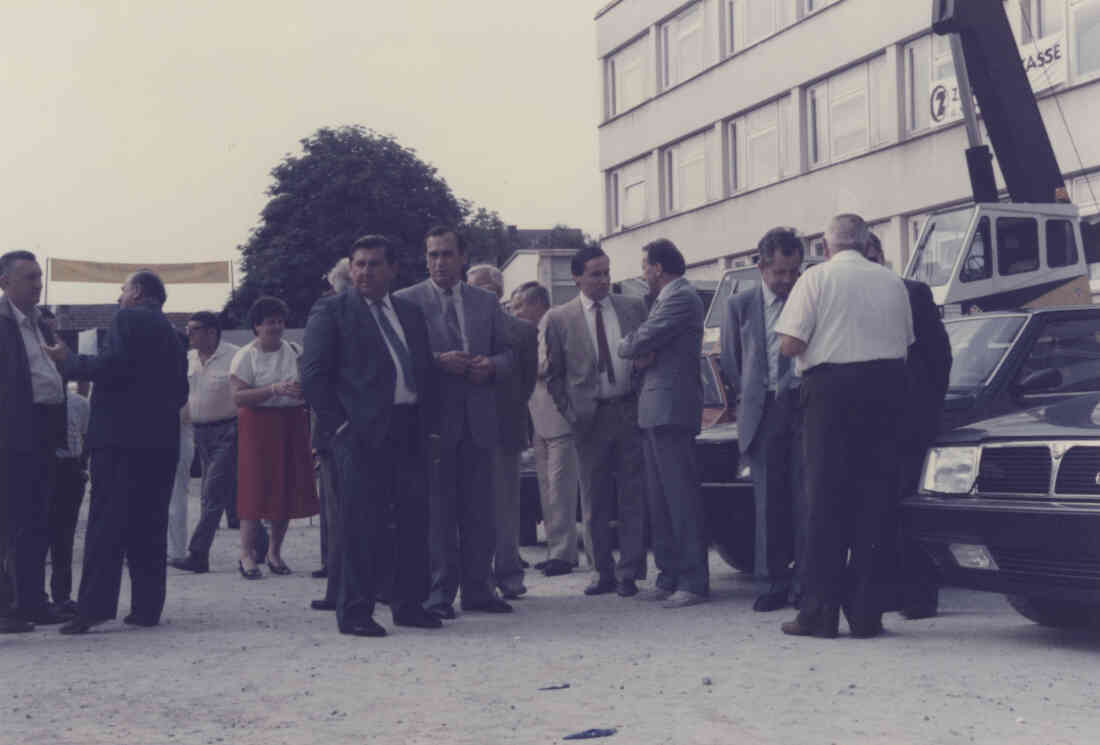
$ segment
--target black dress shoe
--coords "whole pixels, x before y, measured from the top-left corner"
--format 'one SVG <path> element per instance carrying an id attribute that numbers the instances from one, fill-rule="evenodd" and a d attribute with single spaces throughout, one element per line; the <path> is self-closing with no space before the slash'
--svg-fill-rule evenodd
<path id="1" fill-rule="evenodd" d="M 257 566 L 247 571 L 243 565 L 243 561 L 238 561 L 240 575 L 249 580 L 257 580 L 263 577 L 261 571 Z"/>
<path id="2" fill-rule="evenodd" d="M 293 572 L 285 563 L 275 564 L 268 560 L 265 562 L 272 574 L 281 575 L 289 575 Z"/>
<path id="3" fill-rule="evenodd" d="M 311 609 L 319 611 L 336 611 L 336 602 L 327 599 L 313 600 L 310 605 Z"/>
<path id="4" fill-rule="evenodd" d="M 452 605 L 450 604 L 441 603 L 430 606 L 425 611 L 443 620 L 454 620 L 456 617 L 456 613 Z"/>
<path id="5" fill-rule="evenodd" d="M 533 565 L 533 568 L 540 571 L 544 571 L 546 567 L 553 559 L 547 559 L 549 560 L 544 560 L 537 562 Z"/>
<path id="6" fill-rule="evenodd" d="M 0 617 L 0 634 L 24 633 L 33 631 L 36 626 L 32 623 L 19 618 L 5 617 Z"/>
<path id="7" fill-rule="evenodd" d="M 205 573 L 209 572 L 209 564 L 208 557 L 200 557 L 190 553 L 185 559 L 169 559 L 168 565 L 180 570 L 196 573 Z"/>
<path id="8" fill-rule="evenodd" d="M 328 578 L 328 572 L 326 567 L 322 567 L 321 569 L 316 570 L 311 573 L 311 577 L 319 579 Z"/>
<path id="9" fill-rule="evenodd" d="M 159 625 L 159 620 L 155 620 L 136 615 L 132 613 L 123 618 L 123 622 L 128 625 L 143 627 L 153 627 Z"/>
<path id="10" fill-rule="evenodd" d="M 793 621 L 781 624 L 781 629 L 785 634 L 799 636 L 812 636 L 822 638 L 834 638 L 838 637 L 839 615 L 839 606 L 825 608 L 816 615 L 800 611 Z"/>
<path id="11" fill-rule="evenodd" d="M 59 603 L 57 602 L 53 603 L 52 606 L 57 613 L 70 618 L 78 614 L 78 609 L 77 605 L 73 600 L 69 599 Z"/>
<path id="12" fill-rule="evenodd" d="M 903 608 L 900 612 L 902 616 L 908 620 L 918 620 L 936 617 L 938 614 L 938 608 L 936 604 L 929 606 L 911 606 Z"/>
<path id="13" fill-rule="evenodd" d="M 769 591 L 758 596 L 753 605 L 753 610 L 757 612 L 769 612 L 781 609 L 788 605 L 789 593 L 789 588 L 781 585 L 773 585 Z"/>
<path id="14" fill-rule="evenodd" d="M 584 591 L 584 595 L 592 596 L 611 593 L 616 591 L 617 587 L 616 581 L 612 578 L 601 578 L 592 582 Z"/>
<path id="15" fill-rule="evenodd" d="M 62 623 L 72 618 L 74 615 L 63 613 L 48 604 L 33 612 L 27 613 L 17 613 L 16 615 L 23 620 L 30 622 L 36 625 L 54 625 Z"/>
<path id="16" fill-rule="evenodd" d="M 105 621 L 90 621 L 78 616 L 68 621 L 59 628 L 59 633 L 67 635 L 74 635 L 87 633 L 91 628 Z"/>
<path id="17" fill-rule="evenodd" d="M 340 628 L 340 632 L 344 634 L 369 637 L 384 637 L 387 631 L 370 617 L 364 620 L 350 623 Z"/>
<path id="18" fill-rule="evenodd" d="M 626 579 L 617 583 L 616 588 L 616 593 L 622 597 L 632 597 L 638 593 L 638 588 L 634 580 L 630 579 Z"/>
<path id="19" fill-rule="evenodd" d="M 468 604 L 465 600 L 462 603 L 462 609 L 466 611 L 492 613 L 497 614 L 514 612 L 512 606 L 500 598 L 494 595 Z"/>
<path id="20" fill-rule="evenodd" d="M 437 616 L 417 606 L 393 612 L 392 617 L 395 625 L 426 629 L 437 629 L 442 627 L 442 620 Z"/>
<path id="21" fill-rule="evenodd" d="M 572 564 L 563 560 L 557 559 L 552 559 L 545 562 L 541 568 L 544 575 L 548 577 L 564 575 L 572 572 L 573 568 Z"/>

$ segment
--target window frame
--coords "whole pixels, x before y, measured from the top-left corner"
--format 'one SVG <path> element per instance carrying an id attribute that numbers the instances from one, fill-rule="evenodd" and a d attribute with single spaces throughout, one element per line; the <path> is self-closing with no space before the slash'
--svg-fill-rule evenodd
<path id="1" fill-rule="evenodd" d="M 610 174 L 610 197 L 612 199 L 611 212 L 612 232 L 617 232 L 644 224 L 648 221 L 649 217 L 647 174 L 647 158 L 641 158 L 613 169 Z M 642 214 L 639 220 L 635 222 L 626 222 L 626 197 L 631 188 L 642 187 Z"/>
<path id="2" fill-rule="evenodd" d="M 698 132 L 668 146 L 661 151 L 661 159 L 663 190 L 663 206 L 666 214 L 674 214 L 690 210 L 703 205 L 709 201 L 705 132 Z M 702 195 L 700 200 L 689 204 L 682 201 L 685 190 L 680 178 L 685 168 L 700 162 L 702 166 Z M 691 158 L 684 158 L 685 151 L 691 154 Z"/>
<path id="3" fill-rule="evenodd" d="M 605 109 L 606 119 L 611 119 L 642 104 L 651 97 L 648 90 L 647 59 L 647 43 L 648 35 L 644 35 L 629 42 L 604 58 L 605 84 Z M 640 77 L 639 84 L 639 96 L 637 101 L 633 101 L 626 105 L 621 104 L 621 96 L 624 89 L 622 81 L 627 73 L 636 71 Z M 627 60 L 631 63 L 624 68 L 622 63 Z"/>
<path id="4" fill-rule="evenodd" d="M 659 52 L 660 62 L 659 67 L 660 87 L 662 91 L 672 88 L 697 74 L 706 68 L 705 52 L 706 28 L 706 16 L 703 0 L 697 0 L 678 11 L 673 17 L 662 22 L 658 28 Z M 693 15 L 697 17 L 695 24 L 691 27 L 691 32 L 698 35 L 698 67 L 686 73 L 678 68 L 678 50 L 685 35 L 679 27 Z M 674 50 L 677 54 L 674 58 Z"/>

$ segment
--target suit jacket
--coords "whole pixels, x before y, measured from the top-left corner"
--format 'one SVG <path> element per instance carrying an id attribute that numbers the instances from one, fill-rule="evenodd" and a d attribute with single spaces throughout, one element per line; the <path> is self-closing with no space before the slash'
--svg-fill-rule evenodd
<path id="1" fill-rule="evenodd" d="M 697 292 L 687 279 L 680 277 L 666 286 L 655 302 L 647 319 L 634 331 L 621 340 L 618 352 L 622 358 L 636 359 L 655 353 L 655 361 L 643 370 L 638 406 L 638 425 L 644 429 L 666 426 L 685 427 L 696 433 L 700 430 L 703 402 L 701 367 L 700 362 L 704 315 L 703 304 Z"/>
<path id="2" fill-rule="evenodd" d="M 534 432 L 541 438 L 551 439 L 571 434 L 572 428 L 568 421 L 563 417 L 547 387 L 545 378 L 548 367 L 546 336 L 546 327 L 549 315 L 544 315 L 538 326 L 538 373 L 536 383 L 528 404 Z"/>
<path id="3" fill-rule="evenodd" d="M 761 286 L 757 285 L 747 291 L 729 296 L 727 303 L 727 311 L 721 333 L 721 361 L 723 372 L 732 389 L 737 406 L 736 417 L 740 450 L 743 454 L 748 451 L 757 433 L 764 414 L 768 375 L 767 336 L 764 307 L 765 298 Z M 798 381 L 793 364 L 789 364 L 787 370 L 777 383 L 777 390 L 781 392 L 794 387 Z"/>
<path id="4" fill-rule="evenodd" d="M 509 346 L 505 325 L 507 320 L 494 293 L 461 282 L 455 289 L 461 293 L 468 352 L 489 357 L 495 365 L 495 379 L 488 384 L 474 384 L 463 378 L 440 371 L 438 378 L 439 401 L 438 430 L 441 446 L 451 448 L 464 436 L 464 423 L 468 423 L 473 440 L 479 447 L 491 449 L 499 442 L 499 425 L 497 411 L 497 395 L 494 384 L 507 380 L 513 373 L 515 357 Z M 399 291 L 394 296 L 414 303 L 421 309 L 427 322 L 428 338 L 433 355 L 448 349 L 443 306 L 430 279 Z"/>
<path id="5" fill-rule="evenodd" d="M 506 314 L 504 326 L 509 345 L 515 356 L 514 374 L 507 379 L 497 383 L 497 403 L 499 419 L 499 448 L 506 454 L 520 453 L 529 446 L 528 426 L 529 418 L 527 406 L 533 391 L 538 371 L 538 331 L 534 325 L 526 321 Z"/>
<path id="6" fill-rule="evenodd" d="M 547 355 L 545 375 L 546 385 L 559 411 L 576 433 L 588 431 L 595 412 L 599 385 L 597 366 L 598 357 L 596 346 L 588 327 L 582 303 L 584 296 L 580 293 L 574 300 L 549 310 L 545 318 L 545 336 Z M 646 318 L 646 309 L 643 301 L 634 297 L 612 294 L 607 298 L 616 314 L 622 337 L 635 331 Z"/>
<path id="7" fill-rule="evenodd" d="M 114 316 L 99 354 L 95 356 L 69 354 L 63 366 L 66 379 L 90 380 L 94 385 L 86 447 L 90 450 L 109 447 L 136 449 L 179 449 L 180 408 L 188 401 L 187 358 L 178 334 L 160 309 L 144 306 L 119 309 Z"/>
<path id="8" fill-rule="evenodd" d="M 6 296 L 0 298 L 0 411 L 4 412 L 0 419 L 0 449 L 29 453 L 41 438 L 31 431 L 32 423 L 33 397 L 29 363 L 22 335 L 17 325 L 10 301 Z M 64 414 L 60 413 L 58 422 L 51 423 L 52 434 L 57 438 L 57 447 L 63 447 L 66 428 L 62 421 Z M 46 324 L 40 321 L 39 328 L 45 341 L 54 344 L 54 335 Z"/>
<path id="9" fill-rule="evenodd" d="M 336 431 L 346 423 L 365 444 L 378 448 L 388 433 L 397 376 L 397 371 L 378 321 L 355 287 L 341 293 L 321 298 L 311 309 L 304 336 L 304 349 L 300 361 L 302 386 L 306 400 L 316 415 L 320 441 L 327 445 Z M 411 359 L 419 407 L 422 440 L 435 430 L 436 392 L 435 372 L 429 347 L 427 325 L 421 309 L 409 301 L 391 294 L 392 303 L 404 333 Z"/>
<path id="10" fill-rule="evenodd" d="M 950 340 L 928 285 L 914 280 L 903 280 L 908 291 L 913 320 L 915 340 L 908 350 L 907 366 L 910 388 L 909 402 L 912 419 L 915 425 L 911 432 L 910 447 L 923 450 L 935 436 L 939 429 L 945 395 L 947 391 L 952 360 Z"/>

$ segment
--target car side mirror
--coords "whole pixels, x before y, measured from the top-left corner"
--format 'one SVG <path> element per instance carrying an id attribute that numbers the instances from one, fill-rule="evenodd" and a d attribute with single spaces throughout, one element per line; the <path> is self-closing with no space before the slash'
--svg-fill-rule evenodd
<path id="1" fill-rule="evenodd" d="M 1056 368 L 1046 368 L 1024 374 L 1015 385 L 1015 391 L 1019 394 L 1035 393 L 1059 387 L 1063 382 L 1061 371 Z"/>

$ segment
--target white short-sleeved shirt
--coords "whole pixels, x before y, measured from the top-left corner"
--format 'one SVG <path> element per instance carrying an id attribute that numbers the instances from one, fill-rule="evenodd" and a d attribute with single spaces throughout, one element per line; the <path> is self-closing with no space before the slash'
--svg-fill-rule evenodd
<path id="1" fill-rule="evenodd" d="M 240 348 L 234 356 L 230 365 L 230 374 L 253 388 L 261 388 L 289 380 L 299 381 L 298 360 L 298 353 L 284 338 L 279 349 L 273 352 L 267 352 L 261 349 L 256 339 Z M 257 405 L 265 407 L 281 407 L 302 406 L 303 400 L 285 396 L 274 396 Z"/>
<path id="2" fill-rule="evenodd" d="M 189 412 L 191 422 L 200 423 L 214 422 L 237 417 L 237 411 L 229 383 L 230 367 L 240 347 L 226 342 L 220 342 L 212 355 L 205 363 L 201 361 L 197 350 L 191 349 L 188 354 Z"/>
<path id="3" fill-rule="evenodd" d="M 796 360 L 798 374 L 823 363 L 840 364 L 885 359 L 905 359 L 909 345 L 914 341 L 913 322 L 907 291 L 901 278 L 888 269 L 870 261 L 854 250 L 844 250 L 804 274 L 795 285 L 775 326 L 775 331 L 801 340 L 808 346 Z"/>

